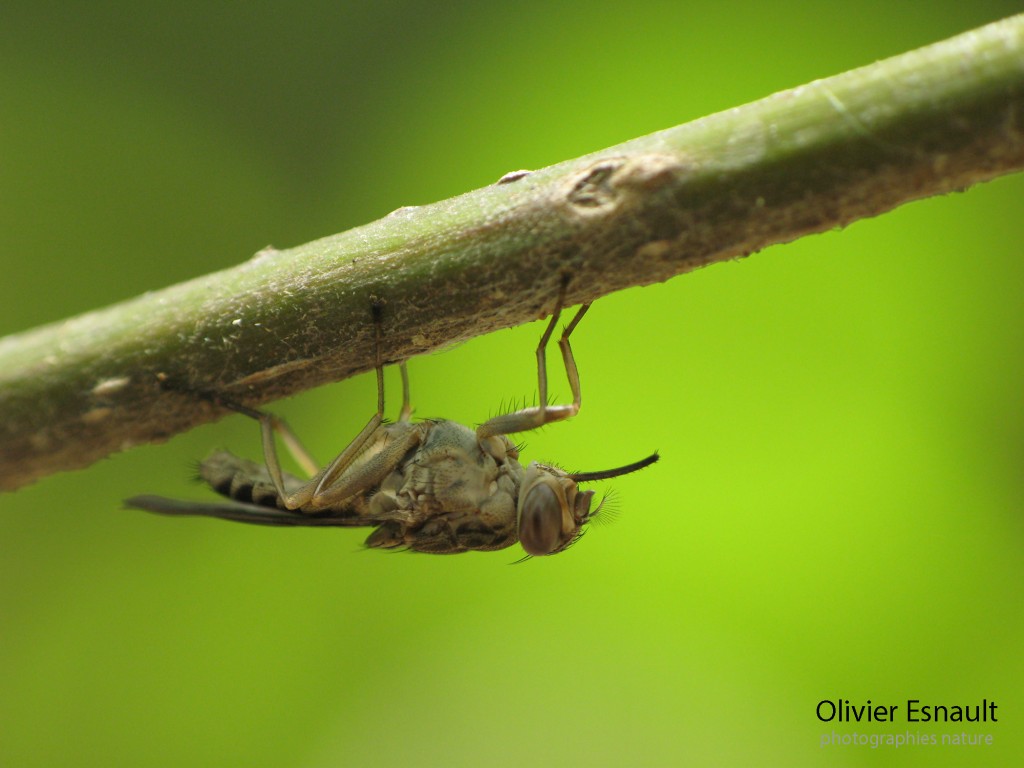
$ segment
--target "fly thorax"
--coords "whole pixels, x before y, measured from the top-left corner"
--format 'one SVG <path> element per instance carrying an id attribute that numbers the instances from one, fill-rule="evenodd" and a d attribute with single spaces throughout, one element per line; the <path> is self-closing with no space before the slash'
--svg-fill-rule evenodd
<path id="1" fill-rule="evenodd" d="M 405 481 L 399 493 L 417 510 L 444 513 L 477 513 L 495 495 L 505 495 L 513 499 L 518 485 L 518 476 L 509 466 L 521 467 L 506 455 L 499 462 L 493 454 L 508 453 L 498 446 L 482 446 L 474 431 L 463 425 L 449 421 L 433 422 L 424 440 L 402 470 Z"/>

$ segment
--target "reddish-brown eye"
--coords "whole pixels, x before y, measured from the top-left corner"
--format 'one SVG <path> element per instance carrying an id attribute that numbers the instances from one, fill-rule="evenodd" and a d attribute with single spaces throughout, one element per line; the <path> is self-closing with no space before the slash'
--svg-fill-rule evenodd
<path id="1" fill-rule="evenodd" d="M 560 505 L 553 490 L 545 484 L 537 484 L 530 490 L 523 503 L 519 521 L 519 539 L 524 550 L 531 555 L 548 555 L 558 547 L 560 540 L 562 515 Z"/>

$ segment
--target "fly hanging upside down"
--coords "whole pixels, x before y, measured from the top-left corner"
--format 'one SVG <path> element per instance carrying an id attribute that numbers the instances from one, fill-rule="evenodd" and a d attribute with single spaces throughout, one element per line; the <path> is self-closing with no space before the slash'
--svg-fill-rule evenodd
<path id="1" fill-rule="evenodd" d="M 561 313 L 566 287 L 564 281 L 554 311 L 537 347 L 538 405 L 494 417 L 473 429 L 447 419 L 412 422 L 406 362 L 400 363 L 404 398 L 398 422 L 385 423 L 380 305 L 374 304 L 376 367 L 378 399 L 377 412 L 343 452 L 321 470 L 281 418 L 217 397 L 220 404 L 260 421 L 265 466 L 219 451 L 201 463 L 198 475 L 229 502 L 190 502 L 143 495 L 126 500 L 126 506 L 169 515 L 198 515 L 256 524 L 283 526 L 376 526 L 365 542 L 368 547 L 442 554 L 503 549 L 519 541 L 528 555 L 549 555 L 563 551 L 581 536 L 583 527 L 600 509 L 590 510 L 594 490 L 580 491 L 577 484 L 620 476 L 647 467 L 659 459 L 657 452 L 632 464 L 604 471 L 569 473 L 557 467 L 534 462 L 525 467 L 519 461 L 519 451 L 508 436 L 577 415 L 581 400 L 579 375 L 568 339 L 590 306 L 583 304 L 558 340 L 574 401 L 567 405 L 547 405 L 546 347 Z M 312 478 L 306 482 L 281 470 L 274 436 L 279 434 L 297 462 Z"/>

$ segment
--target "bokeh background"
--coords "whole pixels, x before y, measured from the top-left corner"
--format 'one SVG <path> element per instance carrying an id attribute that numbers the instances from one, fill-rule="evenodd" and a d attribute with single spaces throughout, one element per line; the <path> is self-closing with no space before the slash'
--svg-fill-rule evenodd
<path id="1" fill-rule="evenodd" d="M 1024 301 L 1024 178 L 1008 178 L 649 287 L 602 298 L 574 337 L 586 401 L 579 418 L 529 437 L 526 456 L 587 469 L 621 464 L 661 449 L 658 466 L 614 482 L 620 515 L 563 555 L 513 566 L 516 550 L 445 558 L 361 551 L 365 531 L 264 529 L 120 510 L 120 499 L 143 492 L 202 499 L 189 465 L 219 446 L 258 458 L 257 428 L 239 416 L 0 497 L 0 766 L 677 765 L 1020 765 L 1024 760 L 1024 520 Z M 686 3 L 264 3 L 260 4 L 4 1 L 0 15 L 0 334 L 23 330 L 240 262 L 265 245 L 290 246 L 373 220 L 402 205 L 430 203 L 492 182 L 511 169 L 537 168 L 927 44 L 1016 12 L 1016 2 Z M 508 399 L 534 393 L 536 323 L 411 361 L 417 412 L 477 424 Z M 356 433 L 375 406 L 371 375 L 275 404 L 319 457 L 330 458 Z M 823 724 L 814 715 L 821 699 L 906 705 L 910 697 L 944 705 L 997 701 L 999 722 L 965 727 Z M 819 747 L 822 734 L 991 733 L 990 747 Z"/>

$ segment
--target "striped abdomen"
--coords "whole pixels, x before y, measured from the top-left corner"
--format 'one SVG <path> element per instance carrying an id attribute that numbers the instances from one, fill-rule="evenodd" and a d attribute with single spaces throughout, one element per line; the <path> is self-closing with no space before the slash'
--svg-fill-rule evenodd
<path id="1" fill-rule="evenodd" d="M 272 508 L 285 509 L 265 466 L 236 456 L 226 451 L 222 451 L 212 455 L 199 465 L 199 476 L 217 492 L 233 500 Z M 289 493 L 304 483 L 295 476 L 284 473 L 285 488 Z"/>

